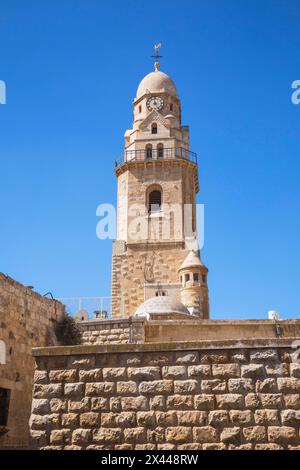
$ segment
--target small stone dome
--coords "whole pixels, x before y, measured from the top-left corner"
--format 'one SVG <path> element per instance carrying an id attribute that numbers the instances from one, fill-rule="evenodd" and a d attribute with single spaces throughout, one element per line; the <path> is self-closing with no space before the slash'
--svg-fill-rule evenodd
<path id="1" fill-rule="evenodd" d="M 176 87 L 173 81 L 169 76 L 162 72 L 158 70 L 150 73 L 143 78 L 138 87 L 136 95 L 136 98 L 140 98 L 142 96 L 146 93 L 165 92 L 172 96 L 178 97 L 178 95 Z"/>
<path id="2" fill-rule="evenodd" d="M 190 313 L 186 307 L 177 299 L 171 296 L 157 296 L 149 299 L 144 302 L 135 312 L 135 316 L 140 317 L 145 317 L 149 318 L 150 316 L 159 315 L 181 314 L 186 315 L 190 315 Z"/>

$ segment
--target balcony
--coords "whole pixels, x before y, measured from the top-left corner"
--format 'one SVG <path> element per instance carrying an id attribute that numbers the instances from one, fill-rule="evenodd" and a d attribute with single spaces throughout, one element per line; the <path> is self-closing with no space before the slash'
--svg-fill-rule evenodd
<path id="1" fill-rule="evenodd" d="M 124 158 L 121 158 L 115 161 L 115 167 L 118 167 L 124 163 L 133 162 L 158 160 L 158 161 L 178 159 L 181 160 L 189 161 L 197 165 L 197 154 L 195 153 L 180 147 L 174 148 L 162 148 L 154 149 L 148 148 L 140 150 L 128 150 L 124 152 Z"/>

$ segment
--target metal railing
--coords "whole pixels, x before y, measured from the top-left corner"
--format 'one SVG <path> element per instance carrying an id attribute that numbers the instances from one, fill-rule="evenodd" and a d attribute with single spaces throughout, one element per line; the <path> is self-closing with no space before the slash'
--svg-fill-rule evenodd
<path id="1" fill-rule="evenodd" d="M 72 315 L 77 315 L 75 314 L 84 309 L 87 313 L 89 319 L 108 318 L 110 317 L 110 297 L 67 297 L 59 298 L 58 300 L 65 304 L 68 312 Z"/>
<path id="2" fill-rule="evenodd" d="M 139 150 L 128 150 L 124 152 L 124 158 L 122 158 L 115 160 L 115 166 L 117 167 L 124 163 L 130 162 L 141 161 L 164 160 L 177 159 L 181 159 L 190 161 L 193 163 L 197 164 L 197 154 L 181 147 L 165 148 L 161 147 L 156 149 L 150 148 Z"/>

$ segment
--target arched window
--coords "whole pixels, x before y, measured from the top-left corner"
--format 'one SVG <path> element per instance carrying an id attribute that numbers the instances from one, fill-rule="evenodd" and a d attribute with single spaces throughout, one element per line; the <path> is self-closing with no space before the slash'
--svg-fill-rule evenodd
<path id="1" fill-rule="evenodd" d="M 143 106 L 139 105 L 139 113 L 143 112 L 142 111 L 142 107 Z"/>
<path id="2" fill-rule="evenodd" d="M 158 144 L 157 147 L 157 158 L 160 159 L 164 157 L 164 149 L 163 144 Z"/>
<path id="3" fill-rule="evenodd" d="M 170 111 L 173 111 L 173 104 L 171 102 L 170 107 Z"/>
<path id="4" fill-rule="evenodd" d="M 157 297 L 162 296 L 166 296 L 168 295 L 167 291 L 163 291 L 159 290 L 158 292 L 157 290 L 155 294 Z"/>
<path id="5" fill-rule="evenodd" d="M 157 134 L 157 124 L 155 123 L 153 123 L 151 127 L 151 133 L 153 134 Z"/>
<path id="6" fill-rule="evenodd" d="M 149 213 L 152 213 L 160 211 L 161 207 L 161 191 L 159 190 L 154 190 L 150 192 L 149 197 L 149 203 L 148 207 Z"/>
<path id="7" fill-rule="evenodd" d="M 148 159 L 152 159 L 152 146 L 151 144 L 147 144 L 146 149 L 146 158 Z"/>

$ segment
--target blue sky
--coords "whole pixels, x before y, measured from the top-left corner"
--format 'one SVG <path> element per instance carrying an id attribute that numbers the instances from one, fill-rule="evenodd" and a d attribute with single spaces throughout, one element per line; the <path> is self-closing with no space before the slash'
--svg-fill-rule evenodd
<path id="1" fill-rule="evenodd" d="M 300 4 L 298 0 L 162 0 L 126 0 L 105 2 L 101 0 L 2 0 L 0 22 L 0 77 L 7 85 L 7 104 L 0 106 L 0 148 L 1 170 L 0 201 L 1 220 L 0 243 L 0 270 L 43 294 L 50 290 L 56 297 L 110 295 L 111 242 L 96 239 L 96 208 L 99 203 L 116 201 L 116 182 L 114 174 L 114 158 L 122 154 L 124 132 L 132 123 L 132 103 L 138 83 L 153 68 L 151 56 L 154 42 L 163 42 L 161 69 L 174 78 L 181 97 L 184 123 L 190 125 L 192 150 L 198 153 L 201 190 L 197 201 L 205 204 L 205 244 L 202 254 L 208 268 L 212 318 L 265 318 L 267 309 L 279 309 L 284 317 L 298 316 L 300 312 L 299 282 L 300 278 L 299 221 L 300 197 L 299 175 L 300 107 L 291 103 L 291 83 L 300 78 L 299 29 Z"/>

